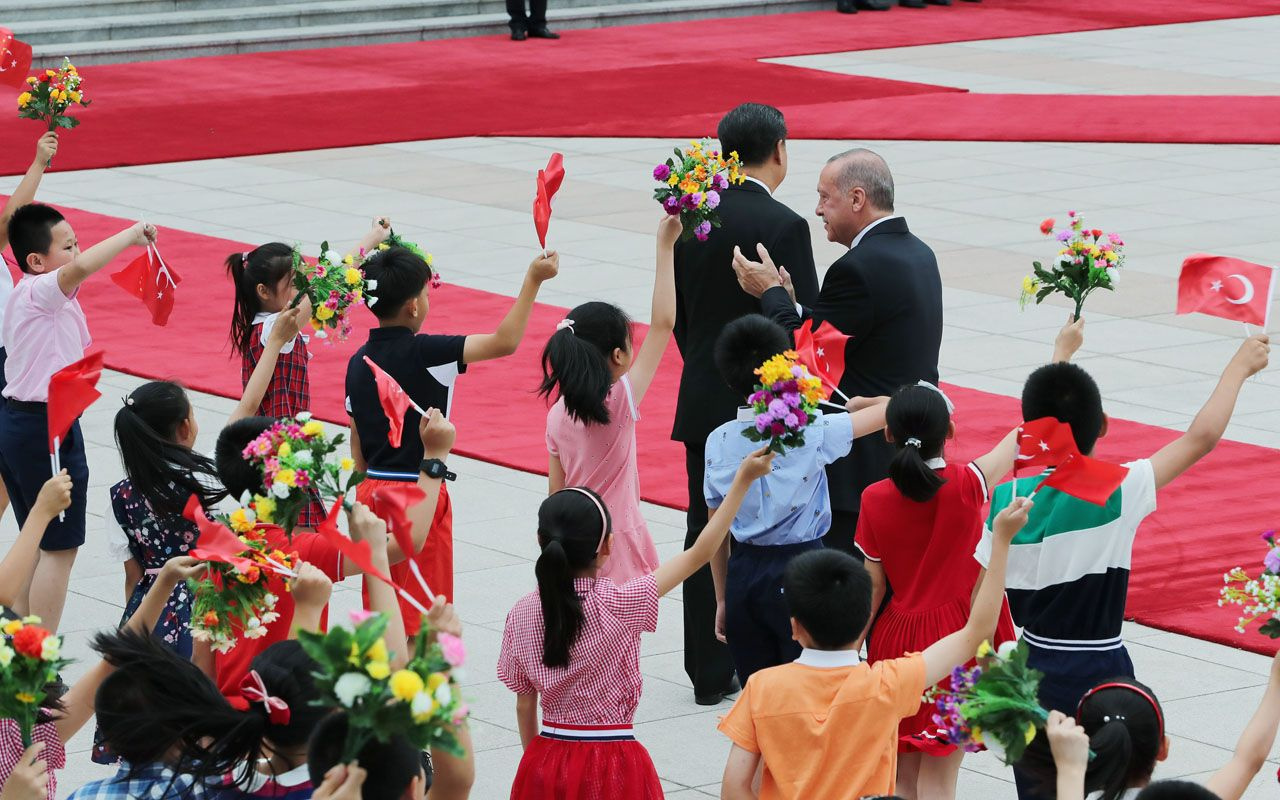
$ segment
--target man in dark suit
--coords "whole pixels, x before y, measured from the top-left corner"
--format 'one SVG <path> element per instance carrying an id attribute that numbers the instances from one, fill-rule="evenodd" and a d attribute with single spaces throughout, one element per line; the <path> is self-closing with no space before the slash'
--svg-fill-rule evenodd
<path id="1" fill-rule="evenodd" d="M 548 30 L 546 17 L 547 0 L 528 0 L 528 11 L 526 15 L 526 0 L 507 0 L 506 5 L 510 19 L 511 39 L 517 41 L 522 41 L 528 38 L 559 39 L 560 35 Z"/>
<path id="2" fill-rule="evenodd" d="M 672 438 L 685 444 L 689 498 L 686 547 L 691 545 L 707 522 L 707 510 L 703 491 L 704 453 L 707 436 L 718 426 L 734 418 L 744 398 L 733 394 L 718 373 L 713 355 L 715 341 L 725 324 L 741 316 L 762 311 L 759 301 L 739 288 L 732 264 L 735 247 L 750 247 L 765 241 L 778 262 L 788 269 L 797 297 L 812 303 L 818 292 L 808 223 L 772 196 L 787 172 L 786 126 L 779 109 L 749 102 L 730 111 L 719 124 L 717 133 L 723 153 L 738 152 L 746 180 L 723 191 L 718 211 L 722 226 L 712 229 L 706 242 L 690 239 L 675 246 L 677 313 L 674 335 L 684 360 Z M 704 567 L 683 584 L 685 664 L 698 704 L 711 705 L 737 690 L 728 649 L 715 634 L 716 600 L 709 567 Z"/>
<path id="3" fill-rule="evenodd" d="M 818 183 L 819 200 L 816 212 L 824 221 L 828 239 L 851 248 L 828 269 L 816 302 L 807 305 L 797 292 L 793 298 L 766 247 L 743 250 L 760 254 L 761 262 L 750 261 L 741 251 L 735 255 L 734 267 L 744 291 L 760 298 L 763 312 L 788 329 L 799 328 L 803 316 L 828 323 L 851 338 L 846 345 L 845 368 L 839 387 L 848 397 L 890 395 L 902 386 L 924 380 L 936 384 L 943 324 L 942 287 L 935 253 L 908 230 L 906 220 L 894 214 L 893 180 L 885 160 L 869 150 L 857 149 L 832 157 L 822 171 Z M 856 439 L 851 454 L 828 467 L 834 522 L 823 544 L 852 552 L 862 489 L 886 477 L 894 449 L 882 436 L 869 436 Z"/>

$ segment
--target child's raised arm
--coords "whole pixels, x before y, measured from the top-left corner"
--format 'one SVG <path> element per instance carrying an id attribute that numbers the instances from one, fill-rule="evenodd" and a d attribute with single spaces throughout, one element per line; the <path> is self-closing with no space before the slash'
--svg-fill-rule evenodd
<path id="1" fill-rule="evenodd" d="M 390 666 L 393 671 L 402 667 L 408 662 L 407 643 L 408 639 L 397 594 L 393 588 L 377 578 L 366 576 L 365 583 L 369 598 L 370 610 L 388 615 L 388 625 L 384 635 L 392 654 Z M 357 502 L 348 515 L 352 538 L 367 541 L 370 545 L 372 564 L 385 574 L 390 571 L 387 556 L 388 536 L 386 523 L 375 515 L 369 508 Z"/>
<path id="2" fill-rule="evenodd" d="M 766 446 L 749 454 L 743 461 L 738 470 L 733 483 L 723 502 L 712 516 L 692 546 L 660 565 L 654 573 L 659 597 L 665 595 L 706 564 L 725 539 L 750 485 L 770 471 L 774 455 Z"/>
<path id="3" fill-rule="evenodd" d="M 58 144 L 58 133 L 50 131 L 43 134 L 37 142 L 35 158 L 20 182 L 6 201 L 0 215 L 0 251 L 8 245 L 8 223 L 16 210 L 34 200 L 41 180 L 49 162 L 56 153 Z"/>
<path id="4" fill-rule="evenodd" d="M 39 555 L 39 545 L 48 524 L 62 511 L 70 507 L 72 482 L 65 469 L 45 482 L 17 538 L 0 564 L 0 604 L 11 607 L 18 605 L 19 593 L 30 583 Z"/>
<path id="5" fill-rule="evenodd" d="M 289 586 L 295 605 L 290 634 L 290 638 L 296 638 L 298 631 L 320 632 L 323 613 L 329 602 L 332 593 L 333 583 L 323 571 L 311 564 L 304 562 L 299 562 L 296 567 L 296 576 L 290 580 Z"/>
<path id="6" fill-rule="evenodd" d="M 389 237 L 391 230 L 391 221 L 389 217 L 379 216 L 374 219 L 370 229 L 356 244 L 352 250 L 345 254 L 350 256 L 357 257 L 362 253 L 367 253 Z"/>
<path id="7" fill-rule="evenodd" d="M 674 247 L 683 229 L 679 216 L 664 215 L 658 226 L 657 237 L 656 269 L 652 299 L 649 329 L 627 375 L 632 387 L 635 403 L 640 404 L 648 389 L 665 352 L 675 325 L 676 311 L 676 297 L 674 273 Z"/>
<path id="8" fill-rule="evenodd" d="M 889 396 L 878 396 L 876 397 L 853 397 L 848 400 L 845 407 L 850 414 L 853 431 L 855 439 L 873 433 L 883 430 L 886 426 L 886 413 Z"/>
<path id="9" fill-rule="evenodd" d="M 1046 731 L 1057 773 L 1057 785 L 1056 800 L 1083 800 L 1086 772 L 1090 755 L 1089 749 L 1090 743 L 1088 735 L 1073 719 L 1058 711 L 1051 711 L 1046 722 Z"/>
<path id="10" fill-rule="evenodd" d="M 1017 442 L 1018 427 L 1008 433 L 991 451 L 977 458 L 973 462 L 981 472 L 987 487 L 991 487 L 1012 469 L 1019 450 Z"/>
<path id="11" fill-rule="evenodd" d="M 968 620 L 964 628 L 945 637 L 924 650 L 925 674 L 925 685 L 930 687 L 951 673 L 954 668 L 971 660 L 981 642 L 993 636 L 1004 599 L 1007 558 L 1011 541 L 1026 523 L 1028 514 L 1033 504 L 1026 498 L 1016 498 L 995 518 L 991 557 L 972 604 Z"/>
<path id="12" fill-rule="evenodd" d="M 227 425 L 256 414 L 271 383 L 281 350 L 298 336 L 301 326 L 311 318 L 311 304 L 305 293 L 298 305 L 280 312 L 272 324 L 261 355 L 245 387 L 240 401 L 227 420 Z"/>
<path id="13" fill-rule="evenodd" d="M 504 357 L 515 352 L 524 335 L 532 308 L 542 283 L 557 276 L 560 257 L 554 250 L 544 255 L 539 255 L 530 264 L 519 295 L 502 321 L 493 333 L 467 335 L 463 351 L 463 363 L 468 364 Z"/>
<path id="14" fill-rule="evenodd" d="M 145 247 L 148 243 L 156 241 L 157 233 L 155 226 L 142 222 L 138 222 L 128 228 L 79 253 L 73 260 L 57 270 L 59 288 L 68 297 L 88 278 L 107 265 L 117 256 L 130 246 Z"/>
<path id="15" fill-rule="evenodd" d="M 1240 800 L 1253 778 L 1264 765 L 1273 746 L 1280 721 L 1280 652 L 1272 661 L 1269 683 L 1257 710 L 1241 734 L 1231 760 L 1213 775 L 1206 784 L 1207 788 L 1223 800 Z"/>
<path id="16" fill-rule="evenodd" d="M 1244 381 L 1267 366 L 1269 355 L 1269 338 L 1263 333 L 1246 339 L 1226 367 L 1213 393 L 1192 422 L 1187 432 L 1155 453 L 1150 459 L 1154 473 L 1156 489 L 1163 488 L 1214 449 L 1224 433 L 1234 411 L 1236 401 Z"/>
<path id="17" fill-rule="evenodd" d="M 411 536 L 415 552 L 407 554 L 403 552 L 398 541 L 393 538 L 387 544 L 387 554 L 389 563 L 395 564 L 412 557 L 422 550 L 433 523 L 444 478 L 431 478 L 420 471 L 416 485 L 425 493 L 423 501 L 407 509 L 406 514 L 411 524 Z M 448 457 L 456 438 L 456 429 L 448 419 L 435 408 L 428 408 L 426 415 L 420 418 L 419 433 L 423 447 L 424 459 L 445 461 Z"/>
<path id="18" fill-rule="evenodd" d="M 1076 319 L 1073 315 L 1069 315 L 1066 323 L 1056 336 L 1052 361 L 1056 363 L 1069 361 L 1083 344 L 1085 323 L 1083 319 Z"/>

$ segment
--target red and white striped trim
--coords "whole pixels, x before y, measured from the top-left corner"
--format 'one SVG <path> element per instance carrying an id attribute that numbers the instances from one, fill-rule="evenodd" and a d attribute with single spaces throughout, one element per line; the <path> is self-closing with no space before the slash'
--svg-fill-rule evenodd
<path id="1" fill-rule="evenodd" d="M 593 725 L 558 723 L 554 723 L 543 721 L 541 728 L 541 735 L 558 739 L 587 741 L 620 740 L 633 739 L 633 725 Z"/>

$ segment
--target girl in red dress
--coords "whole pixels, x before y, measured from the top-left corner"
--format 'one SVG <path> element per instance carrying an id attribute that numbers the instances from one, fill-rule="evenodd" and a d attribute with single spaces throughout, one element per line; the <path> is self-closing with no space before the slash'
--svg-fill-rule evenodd
<path id="1" fill-rule="evenodd" d="M 973 554 L 982 532 L 984 504 L 988 501 L 988 485 L 1010 471 L 1016 451 L 1015 430 L 990 452 L 968 464 L 948 464 L 944 459 L 944 443 L 955 435 L 949 400 L 935 387 L 924 383 L 899 389 L 888 404 L 886 435 L 898 448 L 890 467 L 890 478 L 869 486 L 863 494 L 855 541 L 864 555 L 873 586 L 872 608 L 878 608 L 888 590 L 893 593 L 884 611 L 869 624 L 867 659 L 871 663 L 922 650 L 965 625 L 982 571 Z M 934 707 L 923 703 L 918 714 L 901 721 L 896 792 L 906 799 L 951 800 L 954 796 L 963 751 L 946 741 L 942 730 L 932 719 Z M 1007 603 L 992 637 L 993 645 L 1015 638 Z"/>

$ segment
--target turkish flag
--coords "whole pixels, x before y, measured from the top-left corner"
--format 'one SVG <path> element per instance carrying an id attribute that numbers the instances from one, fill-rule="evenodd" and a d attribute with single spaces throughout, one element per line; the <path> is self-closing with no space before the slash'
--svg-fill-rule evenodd
<path id="1" fill-rule="evenodd" d="M 565 176 L 565 172 L 563 164 L 563 155 L 557 151 L 550 157 L 546 168 L 542 172 L 546 189 L 548 204 L 553 199 L 561 185 Z"/>
<path id="2" fill-rule="evenodd" d="M 1128 468 L 1095 459 L 1076 453 L 1072 453 L 1041 481 L 1040 488 L 1049 487 L 1095 505 L 1105 505 L 1108 500 L 1121 485 L 1128 472 Z"/>
<path id="3" fill-rule="evenodd" d="M 247 572 L 252 565 L 252 561 L 239 555 L 246 550 L 246 545 L 230 530 L 220 523 L 209 519 L 196 495 L 192 495 L 188 501 L 183 513 L 184 517 L 195 524 L 199 531 L 199 537 L 194 548 L 187 554 L 198 560 L 225 563 L 230 565 L 242 574 Z"/>
<path id="4" fill-rule="evenodd" d="M 25 89 L 25 80 L 30 69 L 32 61 L 32 48 L 29 44 L 19 41 L 8 28 L 0 27 L 0 84 L 8 85 L 16 88 Z"/>
<path id="5" fill-rule="evenodd" d="M 551 213 L 550 196 L 544 171 L 539 170 L 537 178 L 537 193 L 533 205 L 533 213 L 535 225 L 540 245 L 545 251 L 546 247 L 546 239 Z"/>
<path id="6" fill-rule="evenodd" d="M 416 406 L 395 379 L 383 370 L 366 355 L 362 358 L 372 371 L 376 382 L 378 395 L 389 425 L 388 440 L 392 447 L 400 448 L 406 413 L 409 409 Z"/>
<path id="7" fill-rule="evenodd" d="M 1275 272 L 1273 268 L 1237 259 L 1203 254 L 1196 254 L 1183 261 L 1179 278 L 1177 313 L 1184 314 L 1197 312 L 1267 328 Z"/>
<path id="8" fill-rule="evenodd" d="M 165 263 L 154 245 L 148 245 L 147 250 L 121 270 L 111 275 L 112 281 L 129 293 L 139 298 L 151 313 L 153 325 L 166 326 L 175 301 L 175 290 L 182 278 Z"/>
<path id="9" fill-rule="evenodd" d="M 412 524 L 408 517 L 408 510 L 425 500 L 425 492 L 414 483 L 402 483 L 394 486 L 386 486 L 376 489 L 373 494 L 372 503 L 372 511 L 387 523 L 401 550 L 407 559 L 412 559 L 417 552 L 412 539 Z"/>
<path id="10" fill-rule="evenodd" d="M 823 381 L 824 397 L 829 398 L 833 391 L 837 390 L 845 369 L 845 345 L 852 337 L 845 335 L 829 324 L 821 322 L 814 327 L 811 319 L 806 319 L 794 333 L 795 347 L 798 357 L 798 361 L 808 367 L 810 373 Z"/>
<path id="11" fill-rule="evenodd" d="M 60 370 L 51 377 L 48 389 L 47 415 L 48 419 L 48 440 L 51 454 L 56 451 L 55 441 L 64 441 L 67 433 L 79 416 L 101 396 L 96 387 L 103 368 L 103 351 L 98 351 Z"/>
<path id="12" fill-rule="evenodd" d="M 395 586 L 391 578 L 376 568 L 371 560 L 371 547 L 367 541 L 356 542 L 343 535 L 337 526 L 337 518 L 343 504 L 343 496 L 338 496 L 325 520 L 317 526 L 317 532 L 331 542 L 340 553 L 358 566 L 363 574 L 377 578 L 390 585 Z"/>
<path id="13" fill-rule="evenodd" d="M 1052 417 L 1044 417 L 1024 423 L 1018 428 L 1018 453 L 1015 459 L 1014 470 L 1035 466 L 1054 466 L 1060 464 L 1079 452 L 1070 426 Z"/>

